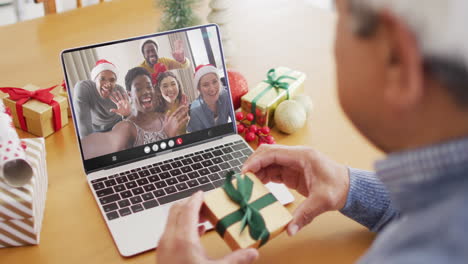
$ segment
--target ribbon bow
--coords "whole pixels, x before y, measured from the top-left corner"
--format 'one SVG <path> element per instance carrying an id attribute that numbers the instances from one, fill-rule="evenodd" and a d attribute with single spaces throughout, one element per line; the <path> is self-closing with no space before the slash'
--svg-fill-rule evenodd
<path id="1" fill-rule="evenodd" d="M 1 91 L 9 94 L 11 100 L 16 101 L 16 109 L 19 122 L 22 130 L 27 131 L 27 126 L 25 118 L 23 114 L 23 104 L 24 104 L 31 99 L 35 99 L 52 106 L 54 119 L 54 130 L 56 131 L 61 128 L 61 118 L 60 107 L 59 103 L 53 100 L 54 96 L 50 91 L 54 89 L 57 85 L 51 87 L 43 89 L 32 91 L 26 90 L 22 88 L 6 87 L 0 88 Z"/>
<path id="2" fill-rule="evenodd" d="M 281 82 L 281 80 L 286 79 L 290 79 L 297 80 L 296 78 L 289 76 L 285 75 L 279 76 L 281 77 L 276 78 L 276 70 L 274 69 L 270 69 L 267 74 L 267 80 L 265 80 L 262 82 L 268 83 L 271 87 L 276 88 L 277 92 L 279 90 L 277 89 L 282 89 L 286 90 L 287 94 L 287 96 L 286 100 L 288 100 L 290 96 L 289 93 L 289 83 L 285 82 Z"/>
<path id="3" fill-rule="evenodd" d="M 256 105 L 258 100 L 270 90 L 274 88 L 278 93 L 280 88 L 281 89 L 286 90 L 287 95 L 286 100 L 288 100 L 290 96 L 289 91 L 289 86 L 290 84 L 286 82 L 281 82 L 281 80 L 285 79 L 289 79 L 296 80 L 298 79 L 287 75 L 281 75 L 281 76 L 277 78 L 276 73 L 276 69 L 273 68 L 268 71 L 266 80 L 262 81 L 270 85 L 266 88 L 253 99 L 251 105 L 251 112 L 254 116 L 254 120 L 252 120 L 252 124 L 255 124 L 257 115 L 256 114 Z"/>
<path id="4" fill-rule="evenodd" d="M 227 228 L 236 222 L 241 221 L 241 233 L 249 225 L 249 234 L 256 241 L 261 240 L 260 247 L 268 241 L 270 235 L 266 227 L 265 221 L 259 211 L 263 208 L 277 201 L 275 197 L 270 193 L 266 194 L 255 201 L 249 203 L 252 194 L 253 182 L 250 178 L 246 176 L 242 178 L 240 174 L 236 174 L 232 171 L 227 174 L 223 189 L 233 202 L 239 204 L 240 209 L 226 216 L 217 223 L 216 228 L 217 232 L 223 237 Z M 237 181 L 237 189 L 235 189 L 232 183 L 232 178 L 235 174 Z"/>

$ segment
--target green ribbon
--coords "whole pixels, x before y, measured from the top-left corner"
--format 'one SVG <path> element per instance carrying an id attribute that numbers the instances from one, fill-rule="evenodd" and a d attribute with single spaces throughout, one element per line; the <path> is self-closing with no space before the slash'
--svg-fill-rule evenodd
<path id="1" fill-rule="evenodd" d="M 257 101 L 262 97 L 270 90 L 274 88 L 279 92 L 279 88 L 280 89 L 286 90 L 287 94 L 286 100 L 287 99 L 288 100 L 290 96 L 289 91 L 289 83 L 285 82 L 281 82 L 281 80 L 285 79 L 289 79 L 296 80 L 298 79 L 287 75 L 293 71 L 291 71 L 284 75 L 282 75 L 277 78 L 276 75 L 276 70 L 273 68 L 268 71 L 267 75 L 267 79 L 262 81 L 269 84 L 270 85 L 266 88 L 253 99 L 251 105 L 251 112 L 254 116 L 254 119 L 252 120 L 252 124 L 256 124 L 256 109 Z"/>
<path id="2" fill-rule="evenodd" d="M 224 238 L 225 231 L 232 225 L 240 221 L 241 221 L 241 232 L 249 225 L 249 234 L 256 241 L 261 240 L 260 247 L 268 241 L 270 235 L 267 229 L 263 217 L 259 211 L 277 201 L 277 200 L 270 192 L 249 204 L 248 202 L 251 198 L 253 187 L 253 182 L 250 178 L 246 176 L 243 179 L 240 175 L 230 171 L 227 175 L 224 185 L 222 187 L 231 200 L 240 205 L 240 208 L 224 217 L 216 224 L 216 231 Z M 232 183 L 232 178 L 235 174 L 237 181 L 237 189 L 235 189 Z"/>

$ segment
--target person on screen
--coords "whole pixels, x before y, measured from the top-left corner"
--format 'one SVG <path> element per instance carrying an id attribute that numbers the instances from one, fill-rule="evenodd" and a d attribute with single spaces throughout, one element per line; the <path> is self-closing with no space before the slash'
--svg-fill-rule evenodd
<path id="1" fill-rule="evenodd" d="M 171 113 L 166 115 L 167 107 L 158 103 L 161 99 L 157 95 L 151 81 L 151 76 L 146 69 L 140 67 L 136 67 L 129 70 L 125 78 L 125 85 L 130 97 L 133 108 L 132 114 L 127 118 L 117 123 L 111 131 L 104 133 L 93 133 L 83 139 L 84 153 L 86 159 L 107 154 L 150 143 L 165 139 L 169 137 L 174 137 L 180 134 L 181 127 L 185 126 L 188 120 L 187 112 L 189 107 L 182 105 Z"/>
<path id="2" fill-rule="evenodd" d="M 187 106 L 187 97 L 184 93 L 182 89 L 181 83 L 173 72 L 167 71 L 165 66 L 162 64 L 157 64 L 155 67 L 155 73 L 151 75 L 153 76 L 153 81 L 158 98 L 161 98 L 161 107 L 167 109 L 167 113 L 171 113 L 177 110 L 180 106 L 185 105 Z M 186 133 L 186 126 L 182 126 L 180 133 Z"/>
<path id="3" fill-rule="evenodd" d="M 338 14 L 335 43 L 335 51 L 338 100 L 344 112 L 354 126 L 376 147 L 387 155 L 375 163 L 375 172 L 354 169 L 336 162 L 313 148 L 302 146 L 261 145 L 243 166 L 243 172 L 251 171 L 264 182 L 282 182 L 305 197 L 293 213 L 293 218 L 287 227 L 288 235 L 294 235 L 322 213 L 337 210 L 378 234 L 373 243 L 358 263 L 467 263 L 468 257 L 468 155 L 468 40 L 466 33 L 468 1 L 454 0 L 399 1 L 393 0 L 336 0 Z M 198 221 L 203 198 L 201 193 L 171 208 L 165 231 L 157 249 L 157 263 L 252 263 L 260 253 L 254 249 L 238 250 L 218 260 L 208 258 L 199 237 Z M 301 60 L 308 60 L 314 57 L 313 48 Z M 343 151 L 354 152 L 343 146 Z M 283 250 L 278 254 L 287 254 L 287 250 Z M 306 50 L 297 53 L 304 55 Z"/>
<path id="4" fill-rule="evenodd" d="M 172 54 L 174 59 L 163 57 L 159 57 L 159 51 L 158 53 L 159 46 L 157 42 L 151 39 L 147 39 L 149 40 L 144 41 L 141 47 L 141 51 L 144 58 L 144 61 L 138 66 L 145 68 L 149 73 L 154 73 L 154 65 L 160 63 L 164 64 L 167 68 L 169 70 L 186 68 L 190 65 L 190 61 L 185 56 L 185 52 L 183 48 L 183 44 L 182 40 L 177 40 L 173 43 L 175 48 Z"/>
<path id="5" fill-rule="evenodd" d="M 188 132 L 192 132 L 213 127 L 214 126 L 221 125 L 233 120 L 231 113 L 231 106 L 229 98 L 229 93 L 221 84 L 217 69 L 212 65 L 199 65 L 196 69 L 194 76 L 194 87 L 197 87 L 200 96 L 191 103 L 189 112 L 190 114 L 190 120 L 187 129 Z"/>
<path id="6" fill-rule="evenodd" d="M 80 138 L 85 137 L 94 132 L 103 132 L 110 131 L 114 125 L 126 117 L 130 115 L 131 109 L 129 99 L 126 92 L 120 85 L 116 84 L 118 74 L 115 65 L 106 60 L 102 59 L 97 61 L 95 66 L 90 73 L 91 79 L 78 82 L 74 87 L 73 101 L 75 112 L 77 119 Z"/>

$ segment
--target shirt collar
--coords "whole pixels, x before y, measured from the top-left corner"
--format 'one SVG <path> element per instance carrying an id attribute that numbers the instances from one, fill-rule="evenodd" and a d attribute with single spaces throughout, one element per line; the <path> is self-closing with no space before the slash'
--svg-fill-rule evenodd
<path id="1" fill-rule="evenodd" d="M 389 191 L 392 199 L 401 210 L 413 206 L 420 206 L 422 202 L 427 202 L 428 199 L 437 198 L 432 196 L 433 188 L 439 188 L 439 193 L 444 186 L 455 184 L 460 181 L 460 177 L 468 178 L 467 174 L 468 168 L 468 137 L 460 139 L 449 141 L 406 151 L 399 152 L 388 155 L 386 159 L 375 162 L 375 167 L 378 177 L 385 185 Z"/>

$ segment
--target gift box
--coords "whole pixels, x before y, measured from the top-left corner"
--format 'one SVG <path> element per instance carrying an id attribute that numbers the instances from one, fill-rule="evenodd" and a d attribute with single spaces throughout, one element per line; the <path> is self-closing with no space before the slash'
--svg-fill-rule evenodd
<path id="1" fill-rule="evenodd" d="M 47 187 L 47 175 L 45 154 L 45 146 L 43 138 L 36 138 L 32 139 L 24 139 L 26 146 L 26 158 L 33 168 L 34 175 L 29 183 L 20 188 L 15 188 L 10 186 L 5 183 L 4 179 L 0 177 L 0 248 L 27 245 L 38 244 L 40 239 L 40 233 L 44 212 Z"/>
<path id="2" fill-rule="evenodd" d="M 241 248 L 253 247 L 258 248 L 274 237 L 281 233 L 292 218 L 290 213 L 251 172 L 244 175 L 231 173 L 227 175 L 226 180 L 223 186 L 205 195 L 203 209 L 203 213 L 213 225 L 220 235 L 233 250 Z"/>
<path id="3" fill-rule="evenodd" d="M 61 85 L 56 86 L 51 92 L 55 95 L 58 95 L 67 98 L 67 111 L 68 117 L 72 117 L 71 110 L 71 109 L 68 102 L 68 96 L 69 96 L 67 91 L 65 82 L 63 81 Z"/>
<path id="4" fill-rule="evenodd" d="M 55 95 L 50 92 L 56 86 L 45 89 L 39 89 L 39 87 L 32 85 L 27 85 L 23 88 L 1 88 L 0 97 L 3 97 L 3 102 L 11 111 L 13 122 L 16 127 L 38 136 L 42 137 L 46 137 L 57 131 L 67 124 L 68 124 L 68 118 L 67 113 L 68 105 L 67 98 L 60 95 Z"/>
<path id="5" fill-rule="evenodd" d="M 261 82 L 241 98 L 241 108 L 245 115 L 251 112 L 254 116 L 254 120 L 250 121 L 245 121 L 248 125 L 255 124 L 262 126 L 268 125 L 271 128 L 274 124 L 274 112 L 279 103 L 283 101 L 291 98 L 296 94 L 303 90 L 303 84 L 306 78 L 304 73 L 284 67 L 278 67 L 270 70 L 267 74 L 267 78 Z"/>

